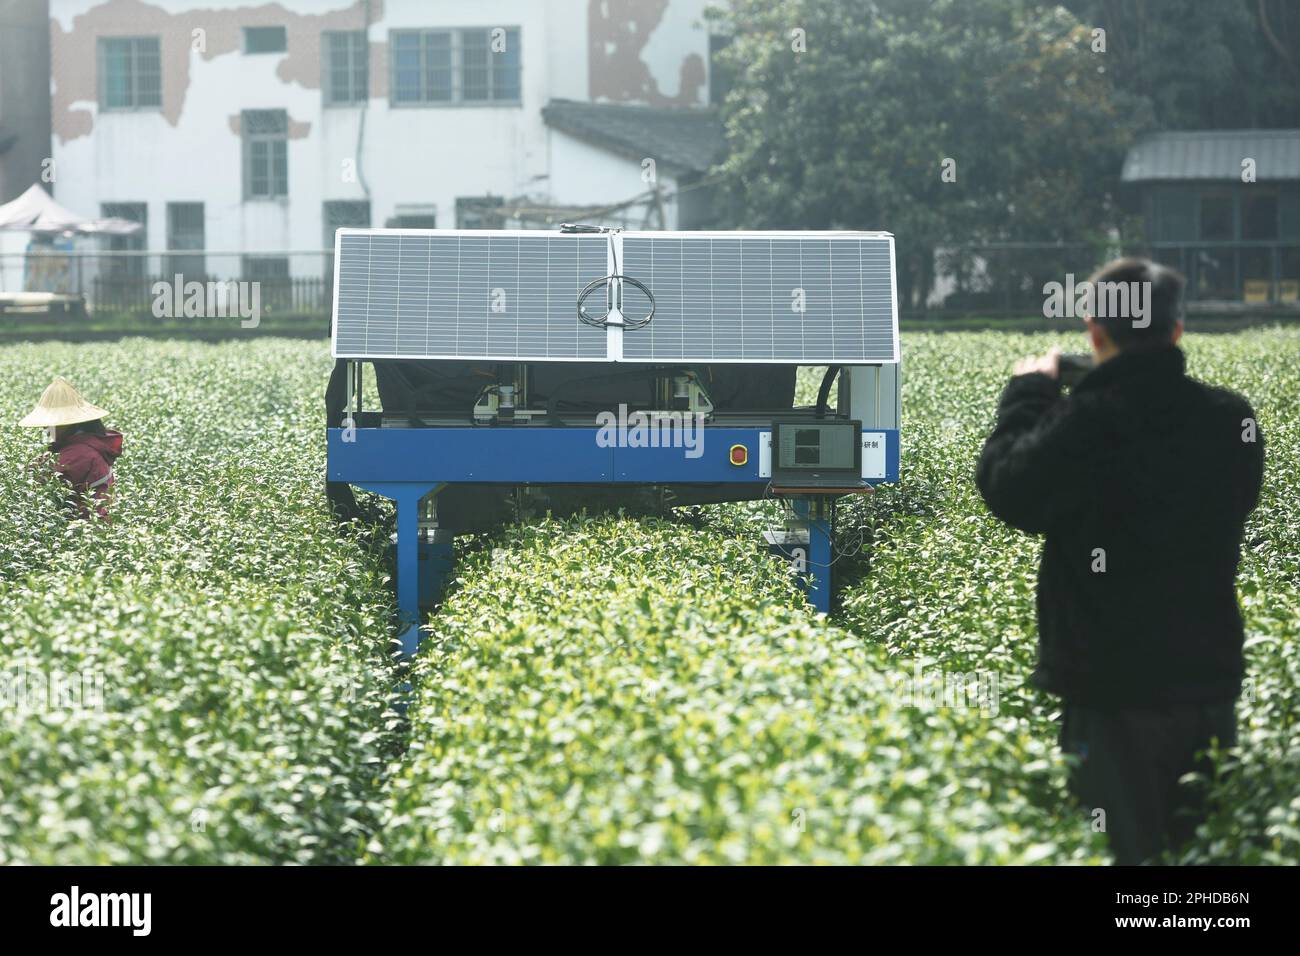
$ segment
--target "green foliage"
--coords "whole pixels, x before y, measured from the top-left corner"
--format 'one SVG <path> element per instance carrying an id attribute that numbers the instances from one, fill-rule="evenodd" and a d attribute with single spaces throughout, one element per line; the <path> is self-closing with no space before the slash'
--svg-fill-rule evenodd
<path id="1" fill-rule="evenodd" d="M 1084 26 L 1059 7 L 990 0 L 738 0 L 721 19 L 734 38 L 722 56 L 734 82 L 723 108 L 730 152 L 721 169 L 730 219 L 745 227 L 888 229 L 898 236 L 900 294 L 906 308 L 928 288 L 934 250 L 955 240 L 1086 241 L 1118 217 L 1112 199 L 1124 150 L 1143 121 L 1141 106 L 1116 94 Z M 806 52 L 794 50 L 793 30 L 805 31 Z M 955 182 L 943 179 L 945 160 L 955 161 Z"/>
<path id="2" fill-rule="evenodd" d="M 833 626 L 808 615 L 782 574 L 754 552 L 755 532 L 773 516 L 747 505 L 704 510 L 702 529 L 605 519 L 513 530 L 468 561 L 419 661 L 410 750 L 391 778 L 383 837 L 370 846 L 370 861 L 1066 862 L 1108 858 L 1104 841 L 1065 791 L 1056 744 L 1057 702 L 1027 684 L 1035 653 L 1034 590 L 1039 541 L 1008 529 L 985 511 L 973 483 L 973 466 L 1011 362 L 1053 344 L 1079 348 L 1078 336 L 911 335 L 904 346 L 904 479 L 851 510 L 869 534 L 869 549 L 837 566 L 846 584 Z M 1295 644 L 1300 518 L 1295 367 L 1300 335 L 1293 329 L 1189 340 L 1192 373 L 1243 389 L 1254 401 L 1271 450 L 1264 498 L 1249 527 L 1241 579 L 1251 684 L 1239 710 L 1243 745 L 1214 791 L 1217 810 L 1180 857 L 1190 862 L 1293 862 L 1298 858 L 1300 668 Z M 999 688 L 998 716 L 899 698 L 900 683 L 919 663 L 930 673 L 991 676 Z M 810 395 L 821 373 L 814 369 L 799 384 Z"/>
<path id="3" fill-rule="evenodd" d="M 169 343 L 92 346 L 12 346 L 0 351 L 0 403 L 14 420 L 31 404 L 52 375 L 62 373 L 113 413 L 108 422 L 126 432 L 113 524 L 69 521 L 57 485 L 37 482 L 22 466 L 40 452 L 39 432 L 0 428 L 0 676 L 10 694 L 0 711 L 0 863 L 326 862 L 349 861 L 373 830 L 375 784 L 393 747 L 389 691 L 393 678 L 384 645 L 391 605 L 378 557 L 336 532 L 322 504 L 319 397 L 329 361 L 316 346 L 262 341 L 255 344 L 215 346 Z M 82 697 L 50 707 L 39 692 L 54 678 L 71 681 Z"/>
<path id="4" fill-rule="evenodd" d="M 687 535 L 675 524 L 602 518 L 517 528 L 466 562 L 456 594 L 446 603 L 419 658 L 409 751 L 389 783 L 389 810 L 371 859 L 384 862 L 747 863 L 982 863 L 1085 860 L 1098 852 L 1084 828 L 1058 824 L 1049 808 L 1064 771 L 1047 741 L 1030 736 L 1021 720 L 975 710 L 913 707 L 883 650 L 813 617 L 782 566 L 756 551 L 753 540 L 706 531 Z"/>
<path id="5" fill-rule="evenodd" d="M 1163 129 L 1226 129 L 1295 127 L 1300 116 L 1300 11 L 1291 0 L 1224 0 L 1210 4 L 1199 0 L 1147 0 L 1140 2 L 1116 2 L 1112 0 L 1065 0 L 1064 5 L 1089 25 L 1106 30 L 1106 67 L 1117 86 L 1149 103 L 1157 126 Z"/>
<path id="6" fill-rule="evenodd" d="M 904 479 L 846 508 L 845 530 L 865 533 L 868 547 L 836 564 L 844 588 L 830 621 L 812 614 L 783 566 L 764 555 L 755 532 L 776 517 L 769 503 L 687 511 L 672 522 L 610 517 L 514 527 L 465 548 L 453 587 L 414 666 L 409 725 L 393 718 L 392 603 L 380 550 L 332 526 L 321 497 L 320 394 L 329 360 L 314 343 L 51 345 L 0 350 L 0 404 L 16 420 L 55 372 L 69 375 L 128 435 L 112 524 L 69 521 L 57 489 L 23 469 L 41 448 L 36 434 L 0 428 L 0 677 L 101 676 L 103 707 L 0 707 L 0 863 L 201 862 L 1095 862 L 1107 859 L 1104 840 L 1069 802 L 1056 741 L 1055 702 L 1026 684 L 1034 655 L 1033 594 L 1038 543 L 988 516 L 972 483 L 974 462 L 1011 362 L 1054 343 L 1078 349 L 1077 337 L 986 333 L 909 335 L 904 342 Z M 1176 860 L 1193 863 L 1285 863 L 1300 857 L 1300 388 L 1300 330 L 1277 329 L 1189 340 L 1191 373 L 1242 390 L 1253 402 L 1269 447 L 1264 497 L 1248 525 L 1239 585 L 1248 634 L 1248 689 L 1239 709 L 1242 742 L 1211 785 L 1216 811 Z M 996 709 L 918 699 L 906 683 L 919 663 L 929 675 L 983 675 L 997 682 Z M 805 398 L 816 388 L 817 369 L 799 383 Z"/>
<path id="7" fill-rule="evenodd" d="M 973 482 L 974 461 L 992 422 L 1000 387 L 1015 357 L 1042 352 L 1051 344 L 1080 349 L 1079 336 L 913 335 L 904 339 L 904 474 L 898 486 L 880 490 L 863 514 L 873 531 L 869 570 L 843 597 L 842 625 L 904 657 L 933 657 L 958 670 L 988 669 L 1002 676 L 1002 710 L 1024 718 L 1027 730 L 1042 740 L 1056 734 L 1056 701 L 1025 685 L 1035 654 L 1034 592 L 1039 541 L 1006 528 L 985 511 Z M 1252 402 L 1268 446 L 1262 500 L 1247 525 L 1239 586 L 1247 633 L 1247 685 L 1238 709 L 1241 747 L 1213 788 L 1217 810 L 1179 859 L 1194 863 L 1242 864 L 1300 862 L 1300 674 L 1300 449 L 1300 390 L 1297 385 L 1300 330 L 1286 328 L 1228 336 L 1193 336 L 1186 341 L 1190 375 L 1243 392 Z M 1214 481 L 1212 462 L 1192 480 Z"/>

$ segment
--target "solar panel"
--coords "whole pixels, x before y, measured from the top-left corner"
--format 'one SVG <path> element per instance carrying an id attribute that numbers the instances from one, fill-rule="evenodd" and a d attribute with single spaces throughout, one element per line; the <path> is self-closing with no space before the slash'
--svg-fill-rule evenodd
<path id="1" fill-rule="evenodd" d="M 535 360 L 606 359 L 607 332 L 576 321 L 575 302 L 586 284 L 609 273 L 607 236 L 489 231 L 382 230 L 340 230 L 337 236 L 333 341 L 334 356 L 348 358 Z"/>
<path id="2" fill-rule="evenodd" d="M 898 361 L 898 330 L 894 294 L 892 237 L 883 233 L 814 233 L 784 232 L 559 234 L 518 231 L 371 230 L 340 230 L 336 242 L 334 356 L 346 358 L 469 359 L 504 361 L 624 360 L 638 362 L 852 364 Z M 580 322 L 576 313 L 578 294 L 590 283 L 610 275 L 615 261 L 620 273 L 644 284 L 654 297 L 654 320 L 640 328 L 605 329 Z M 649 299 L 629 283 L 622 283 L 623 312 L 630 323 L 649 312 Z M 605 296 L 599 291 L 586 303 L 590 312 L 603 313 Z"/>
<path id="3" fill-rule="evenodd" d="M 653 322 L 624 334 L 623 357 L 631 361 L 853 363 L 898 361 L 892 265 L 892 238 L 886 234 L 738 233 L 624 233 L 621 238 L 621 271 L 650 287 L 656 303 Z M 646 314 L 649 302 L 641 291 L 625 286 L 622 305 L 629 318 Z"/>

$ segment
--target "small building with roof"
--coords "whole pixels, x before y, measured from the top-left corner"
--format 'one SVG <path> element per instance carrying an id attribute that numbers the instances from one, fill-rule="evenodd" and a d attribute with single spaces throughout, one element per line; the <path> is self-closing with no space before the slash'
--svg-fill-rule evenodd
<path id="1" fill-rule="evenodd" d="M 1300 304 L 1300 129 L 1163 131 L 1143 138 L 1129 150 L 1122 169 L 1122 183 L 1141 211 L 1152 257 L 1180 270 L 1187 278 L 1190 301 L 1254 304 Z"/>

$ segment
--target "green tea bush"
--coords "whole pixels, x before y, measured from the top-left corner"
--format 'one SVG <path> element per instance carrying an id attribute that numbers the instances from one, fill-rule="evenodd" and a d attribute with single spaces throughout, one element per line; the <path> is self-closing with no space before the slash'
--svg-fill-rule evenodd
<path id="1" fill-rule="evenodd" d="M 322 501 L 321 393 L 329 361 L 321 342 L 285 342 L 6 346 L 0 349 L 0 408 L 16 421 L 55 373 L 67 374 L 127 435 L 112 523 L 69 521 L 56 485 L 38 483 L 24 466 L 41 451 L 38 435 L 0 426 L 0 718 L 0 863 L 203 862 L 869 862 L 874 863 L 1105 862 L 1105 840 L 1070 803 L 1056 741 L 1057 701 L 1031 687 L 1038 540 L 1008 529 L 986 512 L 973 483 L 974 464 L 1012 360 L 1053 343 L 1080 349 L 1078 335 L 905 334 L 902 482 L 842 506 L 843 545 L 860 537 L 864 547 L 835 564 L 842 591 L 830 620 L 813 615 L 783 566 L 765 555 L 757 532 L 779 516 L 770 502 L 688 510 L 671 522 L 611 517 L 538 522 L 467 544 L 450 591 L 408 676 L 392 665 L 393 602 L 380 549 L 332 523 Z M 1187 340 L 1191 373 L 1241 390 L 1254 402 L 1269 448 L 1263 500 L 1248 524 L 1239 584 L 1247 631 L 1248 684 L 1239 709 L 1242 740 L 1210 785 L 1214 811 L 1193 842 L 1170 858 L 1185 863 L 1296 863 L 1300 850 L 1300 331 L 1279 329 Z M 996 699 L 954 705 L 908 683 L 918 674 L 991 683 Z M 52 674 L 89 680 L 81 701 L 40 700 Z M 405 723 L 394 718 L 392 687 L 409 676 L 414 687 Z M 804 401 L 815 395 L 819 371 L 800 380 Z"/>
<path id="2" fill-rule="evenodd" d="M 54 374 L 64 374 L 112 413 L 108 424 L 126 432 L 111 524 L 69 520 L 56 485 L 40 485 L 22 467 L 41 450 L 39 433 L 0 427 L 0 678 L 7 695 L 0 705 L 0 863 L 349 862 L 373 832 L 378 779 L 395 745 L 389 693 L 394 680 L 386 643 L 392 605 L 379 557 L 336 530 L 323 505 L 320 392 L 329 361 L 315 344 L 264 341 L 225 345 L 132 342 L 108 346 L 10 346 L 0 349 L 0 406 L 16 421 Z M 70 682 L 80 696 L 49 700 L 52 679 Z"/>
<path id="3" fill-rule="evenodd" d="M 956 670 L 986 670 L 999 676 L 1005 712 L 1023 717 L 1025 730 L 1041 740 L 1056 735 L 1057 700 L 1026 686 L 1035 655 L 1034 591 L 1040 540 L 1006 528 L 985 510 L 973 481 L 974 462 L 992 423 L 998 395 L 1014 359 L 1058 344 L 1067 349 L 1081 349 L 1080 335 L 1055 337 L 984 333 L 904 337 L 904 474 L 898 486 L 881 489 L 857 514 L 873 531 L 869 557 L 842 598 L 841 624 L 903 658 L 928 657 Z M 1252 401 L 1267 441 L 1267 466 L 1260 504 L 1248 523 L 1238 583 L 1246 625 L 1247 681 L 1239 707 L 1240 745 L 1211 789 L 1216 810 L 1193 842 L 1174 858 L 1186 863 L 1300 863 L 1300 656 L 1296 645 L 1300 616 L 1300 330 L 1289 328 L 1185 339 L 1190 375 L 1241 391 Z M 1205 474 L 1188 476 L 1189 481 L 1214 481 L 1214 463 L 1207 461 Z"/>
<path id="4" fill-rule="evenodd" d="M 1239 710 L 1239 747 L 1229 756 L 1210 790 L 1217 810 L 1175 861 L 1190 864 L 1300 864 L 1300 333 L 1276 330 L 1238 336 L 1206 338 L 1196 342 L 1191 352 L 1192 369 L 1213 383 L 1243 389 L 1250 397 L 1267 441 L 1265 479 L 1260 504 L 1247 525 L 1239 585 L 1246 626 L 1247 677 Z"/>
<path id="5" fill-rule="evenodd" d="M 1083 861 L 1098 855 L 1084 827 L 1061 826 L 1045 808 L 1044 795 L 1060 789 L 1062 768 L 1046 740 L 1036 739 L 1013 717 L 914 705 L 884 651 L 813 616 L 782 565 L 757 552 L 753 541 L 704 531 L 687 534 L 676 524 L 607 518 L 517 528 L 464 562 L 457 591 L 445 604 L 417 661 L 409 750 L 389 784 L 388 808 L 370 859 L 383 862 L 750 863 L 918 863 Z"/>

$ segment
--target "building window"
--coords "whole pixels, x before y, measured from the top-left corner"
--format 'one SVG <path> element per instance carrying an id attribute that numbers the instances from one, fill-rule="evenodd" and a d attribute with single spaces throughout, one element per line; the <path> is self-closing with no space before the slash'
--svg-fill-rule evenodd
<path id="1" fill-rule="evenodd" d="M 160 40 L 156 37 L 134 38 L 101 38 L 98 45 L 99 58 L 100 106 L 104 110 L 161 109 L 161 73 Z"/>
<path id="2" fill-rule="evenodd" d="M 272 26 L 268 27 L 243 27 L 244 53 L 254 54 L 283 53 L 287 51 L 287 32 L 284 26 Z"/>
<path id="3" fill-rule="evenodd" d="M 334 247 L 336 230 L 340 228 L 368 228 L 371 224 L 370 203 L 366 201 L 325 201 L 323 205 L 324 247 L 330 251 Z"/>
<path id="4" fill-rule="evenodd" d="M 486 29 L 461 30 L 461 99 L 465 101 L 488 101 L 517 102 L 520 98 L 520 53 L 517 28 L 497 32 Z"/>
<path id="5" fill-rule="evenodd" d="M 200 202 L 169 202 L 167 206 L 167 248 L 172 251 L 191 250 L 203 250 L 205 246 L 205 221 L 204 204 Z M 171 275 L 179 274 L 188 278 L 202 278 L 206 276 L 206 264 L 204 255 L 173 255 L 168 258 L 167 273 Z"/>
<path id="6" fill-rule="evenodd" d="M 251 281 L 286 280 L 290 277 L 289 258 L 285 257 L 247 255 L 242 257 L 241 272 L 243 278 Z"/>
<path id="7" fill-rule="evenodd" d="M 323 264 L 326 278 L 332 280 L 334 271 L 334 251 L 336 230 L 340 228 L 368 228 L 371 224 L 371 211 L 369 201 L 352 201 L 327 201 L 323 203 L 323 246 L 326 251 Z"/>
<path id="8" fill-rule="evenodd" d="M 322 34 L 322 53 L 324 102 L 328 105 L 345 105 L 363 102 L 368 98 L 368 46 L 365 33 L 361 31 L 327 32 Z"/>
<path id="9" fill-rule="evenodd" d="M 123 255 L 119 253 L 136 253 L 145 251 L 147 235 L 147 205 L 142 202 L 108 202 L 100 204 L 102 218 L 119 218 L 138 223 L 146 227 L 133 234 L 125 235 L 112 235 L 107 238 L 108 252 L 119 254 L 109 256 L 100 271 L 107 276 L 121 278 L 142 278 L 146 271 L 146 257 L 142 255 Z"/>
<path id="10" fill-rule="evenodd" d="M 287 196 L 287 160 L 288 126 L 287 112 L 283 110 L 244 110 L 241 117 L 244 160 L 244 186 L 245 198 L 279 198 Z"/>
<path id="11" fill-rule="evenodd" d="M 1234 239 L 1234 205 L 1232 197 L 1223 195 L 1207 195 L 1200 198 L 1200 239 L 1210 241 L 1226 241 Z"/>
<path id="12" fill-rule="evenodd" d="M 395 31 L 391 35 L 392 101 L 396 106 L 445 103 L 519 103 L 521 96 L 521 65 L 520 32 L 518 28 L 478 28 L 451 30 Z"/>
<path id="13" fill-rule="evenodd" d="M 461 197 L 456 200 L 456 213 L 457 229 L 499 229 L 504 227 L 504 217 L 500 212 L 502 201 L 499 197 L 485 196 L 481 197 Z"/>
<path id="14" fill-rule="evenodd" d="M 436 211 L 434 207 L 403 207 L 399 206 L 394 215 L 385 222 L 385 228 L 426 229 L 437 229 Z"/>
<path id="15" fill-rule="evenodd" d="M 1242 240 L 1276 240 L 1278 236 L 1278 227 L 1279 221 L 1277 196 L 1269 194 L 1257 195 L 1246 194 L 1242 200 Z"/>
<path id="16" fill-rule="evenodd" d="M 394 104 L 439 102 L 452 100 L 451 51 L 451 33 L 447 31 L 407 31 L 393 34 L 391 41 L 393 65 L 393 100 Z"/>

